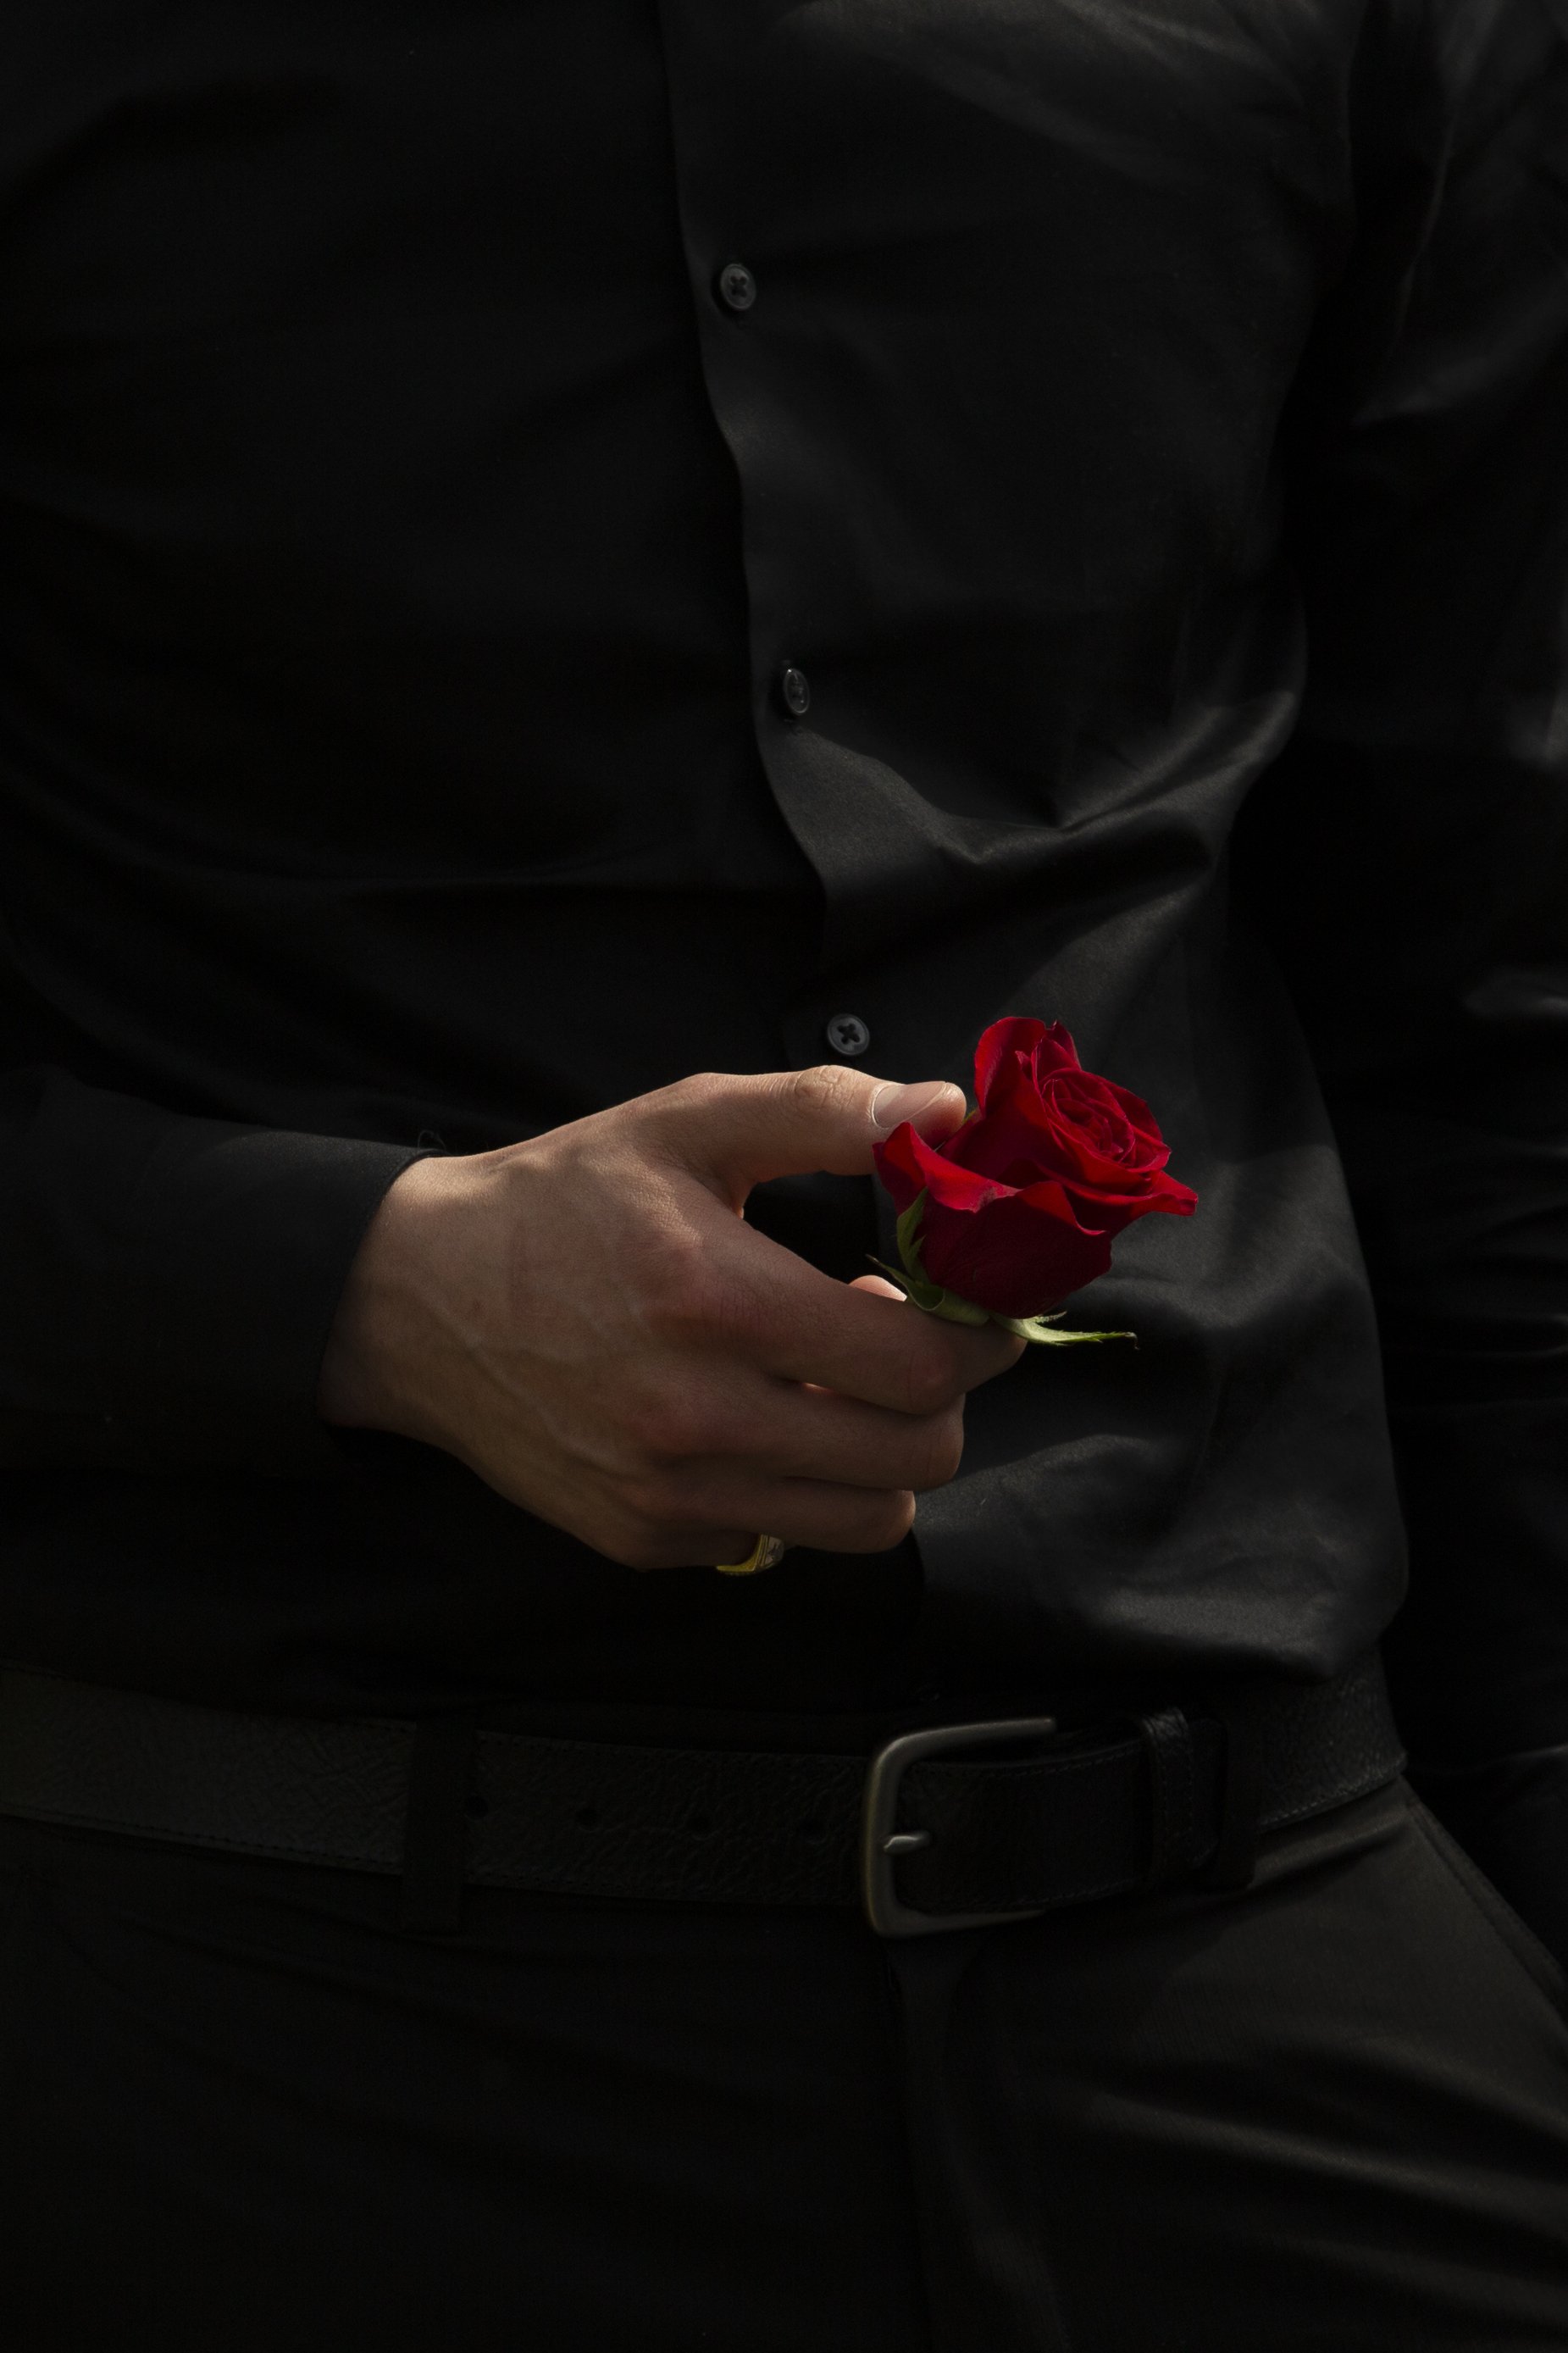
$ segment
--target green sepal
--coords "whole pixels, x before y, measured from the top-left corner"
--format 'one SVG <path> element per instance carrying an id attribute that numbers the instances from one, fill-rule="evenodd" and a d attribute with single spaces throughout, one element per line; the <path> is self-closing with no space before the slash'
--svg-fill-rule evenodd
<path id="1" fill-rule="evenodd" d="M 910 1303 L 927 1314 L 964 1325 L 981 1326 L 996 1319 L 986 1310 L 926 1280 L 890 1267 L 874 1258 L 869 1262 L 902 1290 Z"/>
<path id="2" fill-rule="evenodd" d="M 971 1327 L 993 1324 L 1034 1345 L 1066 1345 L 1125 1339 L 1136 1345 L 1136 1335 L 1130 1332 L 1086 1332 L 1058 1330 L 1062 1312 L 1016 1319 L 988 1311 L 932 1282 L 925 1273 L 919 1248 L 919 1231 L 927 1192 L 923 1189 L 898 1219 L 895 1231 L 903 1270 L 896 1270 L 873 1258 L 871 1263 L 903 1290 L 910 1301 L 924 1313 Z"/>
<path id="3" fill-rule="evenodd" d="M 1135 1333 L 1121 1331 L 1094 1332 L 1066 1331 L 1054 1328 L 1060 1320 L 1058 1314 L 1029 1318 L 1010 1318 L 985 1309 L 930 1282 L 872 1258 L 869 1263 L 901 1289 L 911 1303 L 923 1312 L 967 1326 L 996 1325 L 1034 1345 L 1066 1345 L 1124 1339 L 1137 1345 Z"/>
<path id="4" fill-rule="evenodd" d="M 945 1290 L 938 1290 L 931 1306 L 925 1311 L 943 1320 L 948 1320 L 963 1325 L 980 1326 L 994 1321 L 990 1312 Z"/>
<path id="5" fill-rule="evenodd" d="M 924 1313 L 966 1325 L 979 1326 L 994 1320 L 990 1312 L 933 1283 L 922 1276 L 918 1278 L 873 1258 L 869 1262 L 902 1290 L 908 1299 Z"/>
<path id="6" fill-rule="evenodd" d="M 900 1261 L 915 1282 L 933 1290 L 939 1287 L 928 1284 L 919 1250 L 919 1230 L 926 1193 L 923 1187 L 909 1207 L 897 1219 L 896 1237 Z"/>
<path id="7" fill-rule="evenodd" d="M 1054 1317 L 1014 1318 L 994 1314 L 988 1320 L 1031 1344 L 1049 1345 L 1067 1345 L 1125 1339 L 1137 1345 L 1136 1335 L 1129 1331 L 1089 1332 L 1052 1328 L 1058 1320 Z"/>
<path id="8" fill-rule="evenodd" d="M 931 1283 L 922 1276 L 917 1277 L 903 1270 L 893 1268 L 872 1257 L 870 1262 L 881 1273 L 899 1286 L 912 1303 L 927 1313 L 937 1313 L 938 1302 L 945 1295 L 938 1285 Z"/>

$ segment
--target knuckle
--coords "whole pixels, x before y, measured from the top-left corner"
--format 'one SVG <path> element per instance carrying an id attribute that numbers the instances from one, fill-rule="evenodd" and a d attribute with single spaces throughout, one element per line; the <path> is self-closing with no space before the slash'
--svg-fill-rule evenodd
<path id="1" fill-rule="evenodd" d="M 696 1515 L 685 1481 L 677 1473 L 652 1471 L 623 1480 L 617 1499 L 623 1550 L 618 1556 L 627 1567 L 664 1567 L 681 1556 Z"/>
<path id="2" fill-rule="evenodd" d="M 726 1287 L 717 1280 L 702 1243 L 697 1236 L 680 1228 L 660 1235 L 651 1250 L 644 1279 L 644 1321 L 652 1331 L 674 1338 L 688 1338 L 705 1332 L 723 1320 Z"/>
<path id="3" fill-rule="evenodd" d="M 961 1465 L 963 1448 L 963 1430 L 962 1410 L 952 1409 L 938 1418 L 927 1436 L 920 1475 L 914 1482 L 917 1488 L 934 1488 L 950 1482 L 956 1475 Z"/>
<path id="4" fill-rule="evenodd" d="M 666 1103 L 679 1110 L 702 1111 L 710 1107 L 727 1083 L 721 1073 L 702 1071 L 684 1076 L 663 1092 Z"/>
<path id="5" fill-rule="evenodd" d="M 656 1396 L 637 1396 L 623 1403 L 618 1415 L 619 1431 L 625 1456 L 631 1463 L 640 1466 L 662 1460 L 667 1451 L 669 1428 L 665 1406 Z"/>
<path id="6" fill-rule="evenodd" d="M 637 1475 L 641 1483 L 662 1476 L 659 1466 L 678 1462 L 698 1451 L 700 1416 L 689 1401 L 675 1391 L 654 1388 L 634 1398 L 622 1411 L 622 1430 L 640 1468 Z"/>
<path id="7" fill-rule="evenodd" d="M 841 1066 L 819 1064 L 788 1074 L 785 1083 L 792 1107 L 809 1116 L 833 1115 L 849 1106 L 864 1090 L 864 1077 Z"/>
<path id="8" fill-rule="evenodd" d="M 649 1539 L 661 1524 L 665 1492 L 662 1475 L 653 1472 L 627 1474 L 620 1482 L 618 1498 L 623 1520 L 630 1540 L 640 1545 Z"/>
<path id="9" fill-rule="evenodd" d="M 906 1410 L 923 1418 L 942 1416 L 953 1401 L 952 1372 L 944 1354 L 931 1345 L 931 1335 L 919 1330 L 910 1336 L 917 1345 L 911 1346 L 905 1375 Z"/>
<path id="10" fill-rule="evenodd" d="M 766 1293 L 719 1278 L 709 1271 L 703 1335 L 710 1345 L 722 1349 L 728 1356 L 752 1356 L 765 1345 L 776 1322 L 775 1310 Z"/>

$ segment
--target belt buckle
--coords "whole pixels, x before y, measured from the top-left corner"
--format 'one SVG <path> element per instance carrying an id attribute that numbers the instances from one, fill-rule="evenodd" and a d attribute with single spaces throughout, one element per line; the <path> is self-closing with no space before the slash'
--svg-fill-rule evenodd
<path id="1" fill-rule="evenodd" d="M 1039 1916 L 1041 1907 L 1002 1913 L 932 1915 L 904 1905 L 898 1896 L 895 1877 L 897 1858 L 931 1844 L 931 1831 L 896 1830 L 898 1799 L 903 1776 L 910 1766 L 933 1755 L 957 1749 L 1049 1738 L 1058 1730 L 1055 1718 L 1040 1716 L 926 1728 L 890 1739 L 870 1760 L 864 1789 L 860 1850 L 860 1885 L 864 1912 L 873 1931 L 887 1939 L 989 1926 Z"/>

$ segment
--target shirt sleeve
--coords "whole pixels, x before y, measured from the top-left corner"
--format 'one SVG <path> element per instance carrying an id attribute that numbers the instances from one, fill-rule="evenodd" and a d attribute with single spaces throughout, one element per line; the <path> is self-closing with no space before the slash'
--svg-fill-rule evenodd
<path id="1" fill-rule="evenodd" d="M 1269 927 L 1311 1043 L 1348 1172 L 1378 1310 L 1411 1561 L 1410 1598 L 1389 1639 L 1390 1673 L 1417 1785 L 1544 1938 L 1568 1957 L 1568 15 L 1557 0 L 1423 0 L 1368 50 L 1356 96 L 1356 240 L 1306 360 L 1288 431 L 1295 554 L 1308 621 L 1303 722 L 1285 758 L 1259 786 L 1237 844 L 1237 898 Z"/>
<path id="2" fill-rule="evenodd" d="M 51 1069 L 26 1068 L 0 1078 L 0 1461 L 14 1468 L 77 1467 L 157 1470 L 247 1467 L 280 1475 L 330 1468 L 336 1451 L 315 1407 L 319 1369 L 338 1297 L 360 1239 L 388 1186 L 420 1151 L 380 1143 L 277 1131 L 171 1113 Z"/>

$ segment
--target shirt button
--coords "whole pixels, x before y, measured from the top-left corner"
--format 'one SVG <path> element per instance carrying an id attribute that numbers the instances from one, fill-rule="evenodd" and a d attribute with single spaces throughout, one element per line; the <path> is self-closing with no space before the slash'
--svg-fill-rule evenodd
<path id="1" fill-rule="evenodd" d="M 720 298 L 728 308 L 738 312 L 749 310 L 756 301 L 757 288 L 753 273 L 743 263 L 732 261 L 724 265 L 718 273 L 717 286 Z"/>
<path id="2" fill-rule="evenodd" d="M 803 718 L 808 712 L 811 701 L 811 688 L 805 673 L 796 666 L 788 666 L 783 670 L 780 681 L 780 690 L 785 708 L 793 717 Z"/>
<path id="3" fill-rule="evenodd" d="M 835 1053 L 852 1058 L 863 1055 L 869 1047 L 871 1035 L 868 1026 L 859 1016 L 852 1013 L 840 1013 L 830 1018 L 826 1026 L 826 1035 L 828 1044 Z"/>

